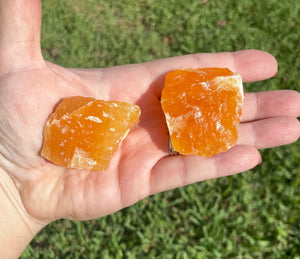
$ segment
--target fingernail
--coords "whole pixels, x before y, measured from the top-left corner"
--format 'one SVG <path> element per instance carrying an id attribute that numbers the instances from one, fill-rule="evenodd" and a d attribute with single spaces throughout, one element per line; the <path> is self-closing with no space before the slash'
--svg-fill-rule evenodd
<path id="1" fill-rule="evenodd" d="M 258 162 L 258 165 L 262 163 L 262 158 L 261 156 Z"/>
<path id="2" fill-rule="evenodd" d="M 277 72 L 271 77 L 273 78 L 277 76 L 278 72 Z"/>

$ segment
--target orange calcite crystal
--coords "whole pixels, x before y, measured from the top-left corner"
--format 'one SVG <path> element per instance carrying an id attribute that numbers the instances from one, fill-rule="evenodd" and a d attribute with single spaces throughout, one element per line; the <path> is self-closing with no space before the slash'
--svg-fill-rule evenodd
<path id="1" fill-rule="evenodd" d="M 130 130 L 138 123 L 140 115 L 140 110 L 138 106 L 128 103 L 113 101 L 104 101 L 86 97 L 74 96 L 63 100 L 56 108 L 54 113 L 50 115 L 44 129 L 44 142 L 41 155 L 55 164 L 65 167 L 70 168 L 84 169 L 101 171 L 106 169 L 114 152 Z"/>
<path id="2" fill-rule="evenodd" d="M 174 150 L 182 154 L 191 155 L 198 155 L 206 157 L 225 151 L 232 147 L 236 143 L 238 136 L 238 126 L 240 122 L 244 94 L 241 77 L 226 68 L 204 68 L 202 69 L 192 69 L 176 70 L 167 74 L 164 87 L 162 93 L 161 103 L 167 122 L 172 145 Z"/>

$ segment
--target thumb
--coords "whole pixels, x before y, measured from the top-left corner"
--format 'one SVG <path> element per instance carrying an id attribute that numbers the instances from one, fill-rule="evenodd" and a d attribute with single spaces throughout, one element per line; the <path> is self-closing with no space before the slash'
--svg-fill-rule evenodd
<path id="1" fill-rule="evenodd" d="M 32 60 L 37 57 L 41 57 L 40 45 L 41 25 L 42 10 L 41 5 L 41 0 L 0 0 L 0 50 L 1 58 L 6 60 L 10 58 L 18 59 L 18 64 L 22 63 L 22 60 Z M 8 61 L 12 64 L 11 60 Z"/>

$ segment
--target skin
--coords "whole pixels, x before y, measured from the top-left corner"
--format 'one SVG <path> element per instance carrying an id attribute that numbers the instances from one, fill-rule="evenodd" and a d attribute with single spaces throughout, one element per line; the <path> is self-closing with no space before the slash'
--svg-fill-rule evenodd
<path id="1" fill-rule="evenodd" d="M 241 74 L 244 82 L 251 82 L 267 79 L 277 74 L 277 62 L 270 54 L 256 50 L 247 50 L 230 53 L 196 54 L 143 63 L 99 69 L 70 69 L 61 67 L 44 60 L 41 53 L 40 40 L 41 18 L 41 4 L 39 0 L 0 0 L 0 177 L 0 204 L 1 208 L 0 227 L 0 258 L 14 258 L 19 256 L 37 232 L 49 223 L 60 218 L 83 220 L 93 219 L 112 213 L 130 205 L 152 194 L 196 182 L 234 174 L 248 170 L 261 163 L 261 157 L 257 149 L 288 144 L 298 140 L 300 133 L 300 125 L 296 117 L 300 115 L 300 93 L 293 91 L 272 91 L 246 94 L 239 134 L 238 144 L 228 151 L 209 158 L 190 156 L 168 156 L 168 132 L 159 101 L 165 74 L 171 70 L 189 67 L 193 68 L 214 66 L 225 67 Z M 123 101 L 137 104 L 141 107 L 142 115 L 139 125 L 131 131 L 113 157 L 109 167 L 105 172 L 91 172 L 84 170 L 71 170 L 53 165 L 39 156 L 43 139 L 43 128 L 48 117 L 57 103 L 63 98 L 75 95 L 90 96 L 98 99 Z"/>

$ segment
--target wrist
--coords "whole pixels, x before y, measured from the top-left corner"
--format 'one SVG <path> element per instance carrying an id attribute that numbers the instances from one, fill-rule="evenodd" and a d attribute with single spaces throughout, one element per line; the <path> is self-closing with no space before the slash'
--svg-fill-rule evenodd
<path id="1" fill-rule="evenodd" d="M 23 205 L 21 197 L 19 192 L 15 184 L 8 174 L 0 168 L 0 237 L 0 258 L 18 258 L 26 247 L 30 242 L 36 234 L 39 231 L 47 224 L 39 221 L 29 215 Z"/>

